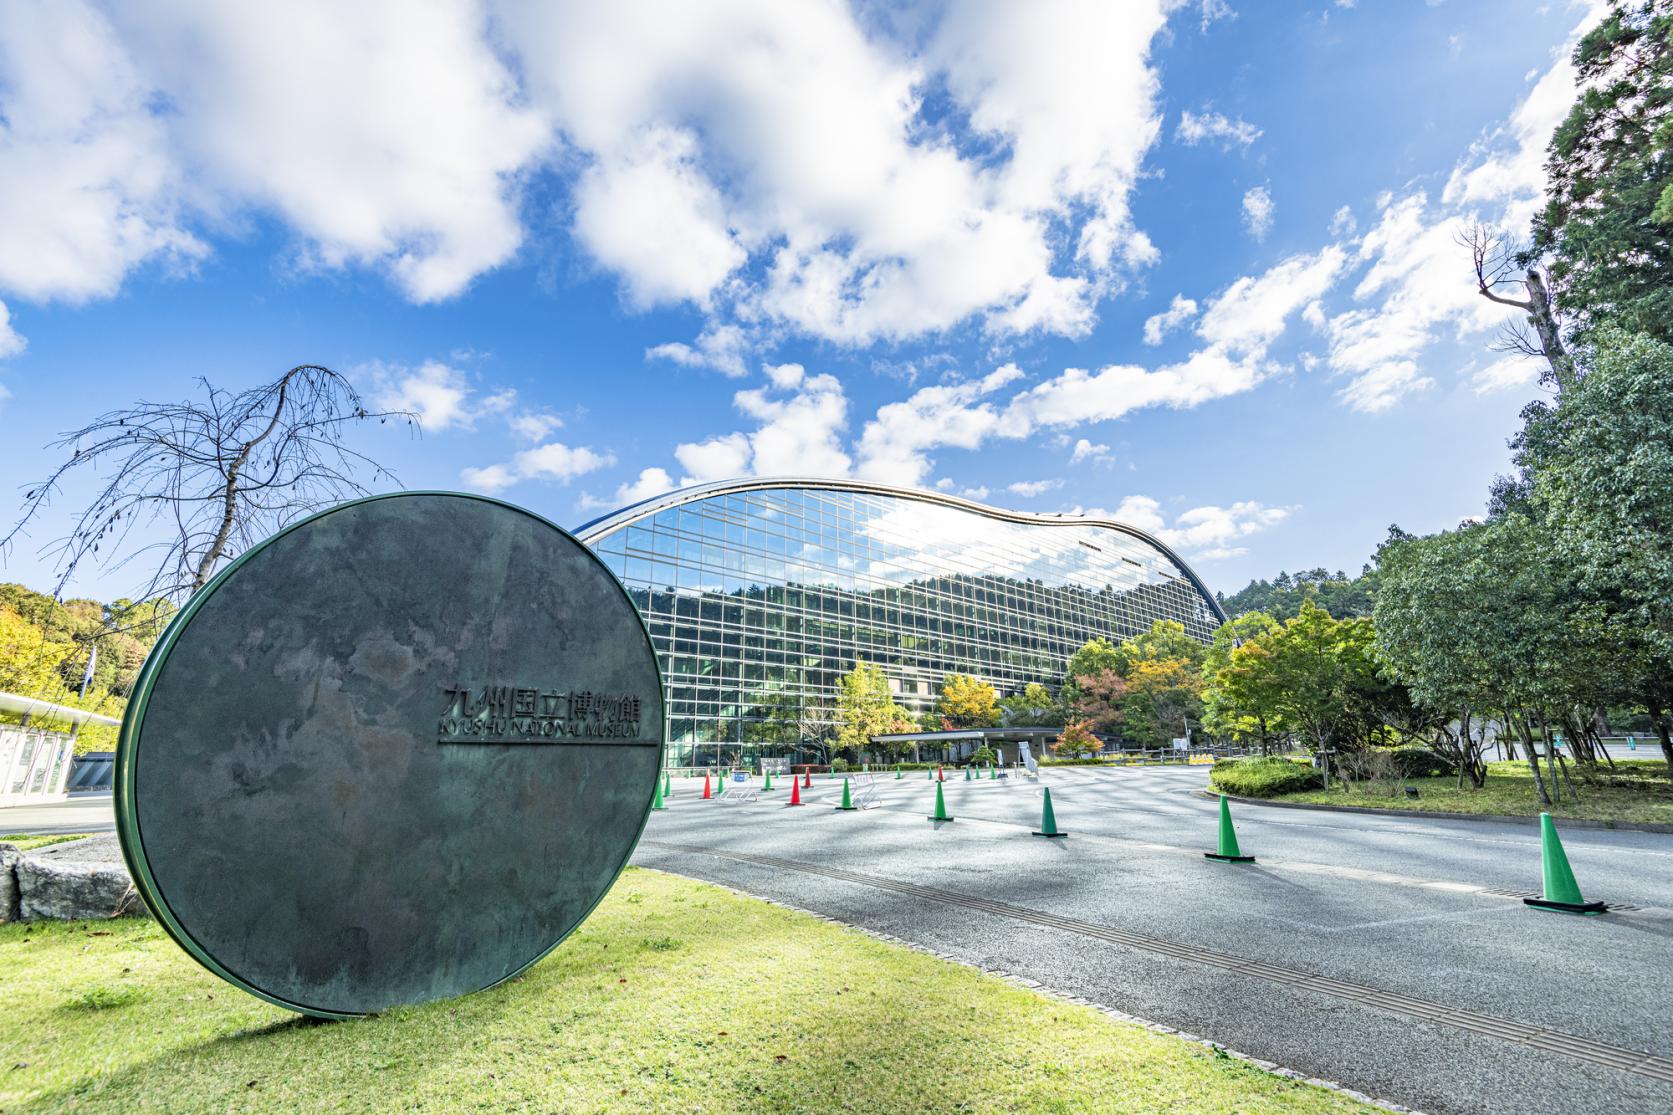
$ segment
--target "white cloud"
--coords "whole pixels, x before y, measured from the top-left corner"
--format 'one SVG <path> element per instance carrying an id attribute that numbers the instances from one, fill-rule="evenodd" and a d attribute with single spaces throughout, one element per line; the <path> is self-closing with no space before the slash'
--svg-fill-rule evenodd
<path id="1" fill-rule="evenodd" d="M 89 4 L 62 0 L 55 3 L 19 3 L 0 6 L 0 167 L 0 288 L 32 300 L 63 299 L 74 301 L 113 295 L 129 269 L 154 258 L 185 266 L 205 255 L 206 246 L 183 227 L 179 210 L 184 178 L 163 123 L 148 105 L 154 88 L 130 57 L 109 21 Z"/>
<path id="2" fill-rule="evenodd" d="M 1266 358 L 1267 349 L 1285 330 L 1289 317 L 1332 287 L 1347 258 L 1340 248 L 1332 245 L 1315 254 L 1289 257 L 1260 276 L 1243 276 L 1210 301 L 1196 324 L 1196 334 L 1207 343 L 1180 362 L 1151 370 L 1131 365 L 1110 365 L 1094 373 L 1076 367 L 1015 396 L 1004 412 L 1001 427 L 1006 436 L 1021 437 L 1041 427 L 1078 425 L 1118 418 L 1134 410 L 1152 406 L 1189 407 L 1249 390 L 1274 370 Z"/>
<path id="3" fill-rule="evenodd" d="M 305 261 L 333 268 L 352 263 L 383 267 L 409 297 L 421 303 L 459 294 L 475 276 L 510 259 L 521 243 L 515 177 L 550 141 L 539 116 L 520 103 L 515 81 L 485 39 L 486 19 L 478 4 L 457 0 L 415 6 L 384 0 L 344 7 L 321 0 L 300 0 L 282 6 L 250 7 L 186 2 L 120 10 L 125 40 L 153 87 L 169 98 L 171 127 L 183 160 L 231 207 L 253 206 L 278 213 L 301 236 Z"/>
<path id="4" fill-rule="evenodd" d="M 616 492 L 617 504 L 625 506 L 673 490 L 676 486 L 670 474 L 662 468 L 653 467 L 642 470 L 635 480 L 619 487 Z"/>
<path id="5" fill-rule="evenodd" d="M 464 373 L 446 364 L 431 360 L 414 369 L 379 363 L 371 364 L 360 370 L 374 382 L 373 402 L 379 409 L 408 411 L 416 415 L 424 432 L 440 432 L 450 429 L 474 429 L 478 417 L 483 413 L 502 411 L 510 404 L 512 397 L 501 391 L 477 404 L 472 402 L 474 391 Z"/>
<path id="6" fill-rule="evenodd" d="M 991 493 L 989 488 L 985 486 L 974 486 L 965 489 L 960 492 L 961 497 L 974 501 L 983 501 L 987 499 Z"/>
<path id="7" fill-rule="evenodd" d="M 1289 256 L 1260 276 L 1242 276 L 1211 301 L 1196 326 L 1197 334 L 1211 344 L 1239 353 L 1261 352 L 1282 334 L 1290 316 L 1328 291 L 1340 276 L 1347 262 L 1346 252 L 1332 244 L 1315 253 Z"/>
<path id="8" fill-rule="evenodd" d="M 745 357 L 748 345 L 744 331 L 736 325 L 712 324 L 698 336 L 695 346 L 680 342 L 668 342 L 646 349 L 646 358 L 668 360 L 685 367 L 710 368 L 730 377 L 741 378 L 748 373 Z"/>
<path id="9" fill-rule="evenodd" d="M 1357 221 L 1350 206 L 1342 205 L 1333 214 L 1329 227 L 1330 235 L 1337 238 L 1352 236 L 1357 230 Z"/>
<path id="10" fill-rule="evenodd" d="M 982 399 L 1023 375 L 1014 364 L 1007 364 L 981 379 L 920 389 L 907 399 L 882 406 L 865 426 L 858 448 L 862 463 L 858 474 L 864 478 L 911 485 L 921 484 L 935 464 L 925 451 L 940 447 L 974 449 L 995 432 L 999 423 L 999 410 Z"/>
<path id="11" fill-rule="evenodd" d="M 1332 372 L 1348 378 L 1337 394 L 1349 408 L 1364 412 L 1387 411 L 1407 395 L 1430 388 L 1436 381 L 1422 369 L 1422 356 L 1443 336 L 1477 337 L 1514 315 L 1478 296 L 1470 274 L 1468 253 L 1458 240 L 1477 221 L 1502 229 L 1513 239 L 1522 237 L 1543 196 L 1545 146 L 1573 101 L 1575 75 L 1568 57 L 1577 36 L 1605 10 L 1594 2 L 1505 125 L 1487 133 L 1453 169 L 1437 207 L 1422 190 L 1380 198 L 1377 220 L 1360 241 L 1356 255 L 1367 268 L 1354 293 L 1356 306 L 1330 317 L 1327 327 Z M 1468 382 L 1477 393 L 1521 385 L 1527 372 L 1507 360 L 1475 373 Z"/>
<path id="12" fill-rule="evenodd" d="M 1541 205 L 1546 184 L 1545 159 L 1550 136 L 1574 103 L 1576 75 L 1570 58 L 1574 40 L 1607 10 L 1601 3 L 1591 3 L 1565 43 L 1555 51 L 1555 61 L 1538 79 L 1504 125 L 1491 131 L 1473 146 L 1468 157 L 1455 167 L 1443 191 L 1443 201 L 1449 206 L 1464 208 L 1483 205 L 1495 208 L 1491 220 L 1522 232 Z"/>
<path id="13" fill-rule="evenodd" d="M 1275 204 L 1269 191 L 1264 186 L 1257 186 L 1247 190 L 1242 199 L 1243 225 L 1257 241 L 1263 240 L 1273 225 L 1275 210 Z"/>
<path id="14" fill-rule="evenodd" d="M 4 302 L 0 302 L 0 360 L 21 354 L 27 347 L 27 340 L 11 326 L 9 309 Z"/>
<path id="15" fill-rule="evenodd" d="M 708 439 L 704 442 L 680 444 L 674 451 L 677 460 L 687 473 L 681 484 L 702 483 L 748 475 L 750 471 L 751 447 L 747 434 L 734 433 Z"/>
<path id="16" fill-rule="evenodd" d="M 1433 386 L 1433 378 L 1422 373 L 1417 362 L 1441 327 L 1448 326 L 1461 335 L 1494 327 L 1504 319 L 1504 310 L 1479 297 L 1468 277 L 1468 256 L 1457 241 L 1468 223 L 1462 216 L 1436 217 L 1422 192 L 1385 202 L 1376 225 L 1367 231 L 1359 246 L 1358 257 L 1370 264 L 1353 294 L 1360 307 L 1337 314 L 1328 321 L 1331 370 L 1350 379 L 1338 394 L 1351 409 L 1373 413 L 1391 408 L 1405 395 Z"/>
<path id="17" fill-rule="evenodd" d="M 758 328 L 777 325 L 843 343 L 913 337 L 976 318 L 1001 331 L 1085 332 L 1095 304 L 1127 270 L 1155 258 L 1155 249 L 1133 225 L 1127 200 L 1157 129 L 1149 45 L 1166 20 L 1161 0 L 1112 9 L 1093 0 L 949 6 L 933 21 L 863 20 L 844 5 L 748 0 L 720 7 L 669 6 L 642 0 L 606 5 L 504 4 L 506 40 L 517 44 L 531 102 L 549 115 L 585 166 L 575 208 L 578 238 L 639 303 L 680 301 L 711 310 L 711 322 Z M 935 82 L 961 111 L 926 127 L 920 92 Z"/>
<path id="18" fill-rule="evenodd" d="M 743 373 L 740 350 L 721 330 L 795 331 L 846 344 L 915 337 L 973 321 L 996 333 L 1086 334 L 1101 302 L 1159 253 L 1131 216 L 1130 196 L 1158 132 L 1158 76 L 1148 56 L 1175 2 L 1078 0 L 951 5 L 922 20 L 814 0 L 742 0 L 716 7 L 629 0 L 605 5 L 551 5 L 519 0 L 441 0 L 419 6 L 380 0 L 345 7 L 318 0 L 261 8 L 183 0 L 131 5 L 62 2 L 7 5 L 0 35 L 0 291 L 33 299 L 108 297 L 131 269 L 153 260 L 188 267 L 208 251 L 195 229 L 236 230 L 272 217 L 294 236 L 291 263 L 302 268 L 380 269 L 414 302 L 448 299 L 516 255 L 524 239 L 524 188 L 539 175 L 558 179 L 572 241 L 639 306 L 686 304 L 706 313 L 709 339 L 656 346 L 655 356 Z M 924 107 L 931 88 L 952 102 L 953 112 Z"/>
<path id="19" fill-rule="evenodd" d="M 848 403 L 839 380 L 828 374 L 807 375 L 801 365 L 787 364 L 766 368 L 769 386 L 736 392 L 733 401 L 740 411 L 760 422 L 753 431 L 731 433 L 677 446 L 673 454 L 687 474 L 681 481 L 682 485 L 749 475 L 844 477 L 850 474 L 852 461 L 842 444 Z"/>
<path id="20" fill-rule="evenodd" d="M 1544 366 L 1541 362 L 1519 355 L 1510 355 L 1477 370 L 1470 377 L 1469 382 L 1474 394 L 1482 395 L 1504 390 L 1525 388 L 1536 383 Z"/>
<path id="21" fill-rule="evenodd" d="M 552 414 L 540 412 L 525 412 L 508 418 L 508 424 L 513 433 L 527 441 L 541 441 L 563 425 L 561 418 Z"/>
<path id="22" fill-rule="evenodd" d="M 1188 321 L 1196 315 L 1198 308 L 1197 302 L 1177 293 L 1173 298 L 1167 310 L 1147 318 L 1143 328 L 1143 338 L 1146 345 L 1155 346 L 1160 344 L 1167 333 Z"/>
<path id="23" fill-rule="evenodd" d="M 1208 505 L 1190 509 L 1169 521 L 1159 501 L 1149 496 L 1129 495 L 1113 512 L 1075 507 L 1070 514 L 1113 519 L 1149 533 L 1193 561 L 1211 561 L 1243 554 L 1247 549 L 1234 543 L 1279 524 L 1288 518 L 1294 509 L 1264 505 L 1255 501 L 1242 501 L 1226 506 Z"/>
<path id="24" fill-rule="evenodd" d="M 255 8 L 181 1 L 111 9 L 65 0 L 59 3 L 8 5 L 0 24 L 1 160 L 9 169 L 0 186 L 0 286 L 30 298 L 109 296 L 131 268 L 154 257 L 189 264 L 208 250 L 186 226 L 188 217 L 220 225 L 250 209 L 275 213 L 299 236 L 299 263 L 331 267 L 354 263 L 383 267 L 412 300 L 429 301 L 457 294 L 476 275 L 509 259 L 521 241 L 515 176 L 550 139 L 539 119 L 517 101 L 515 83 L 485 39 L 486 21 L 478 5 L 462 0 L 413 7 L 390 0 L 343 7 L 318 0 Z"/>
<path id="25" fill-rule="evenodd" d="M 632 135 L 629 141 L 604 153 L 583 174 L 575 190 L 575 228 L 582 243 L 602 265 L 622 276 L 635 303 L 642 307 L 687 301 L 706 308 L 712 291 L 748 257 L 729 229 L 722 196 L 698 167 L 698 139 L 690 131 L 652 125 Z"/>
<path id="26" fill-rule="evenodd" d="M 1063 483 L 1062 479 L 1044 479 L 1033 481 L 1020 481 L 1009 484 L 1006 490 L 1014 494 L 1029 498 L 1035 497 L 1052 490 L 1062 487 Z"/>
<path id="27" fill-rule="evenodd" d="M 613 455 L 596 451 L 588 447 L 571 447 L 554 442 L 519 452 L 510 461 L 477 468 L 467 468 L 461 471 L 461 479 L 467 487 L 495 494 L 524 480 L 551 479 L 566 484 L 574 478 L 611 465 L 616 461 Z"/>
<path id="28" fill-rule="evenodd" d="M 1230 118 L 1218 112 L 1207 110 L 1199 114 L 1186 110 L 1182 113 L 1174 136 L 1179 142 L 1193 146 L 1206 141 L 1217 141 L 1227 148 L 1237 145 L 1246 148 L 1261 136 L 1263 130 L 1242 119 Z"/>
<path id="29" fill-rule="evenodd" d="M 1071 454 L 1070 463 L 1075 464 L 1088 460 L 1092 461 L 1097 464 L 1109 463 L 1113 459 L 1110 453 L 1110 447 L 1106 444 L 1094 444 L 1089 439 L 1081 438 L 1076 441 Z"/>

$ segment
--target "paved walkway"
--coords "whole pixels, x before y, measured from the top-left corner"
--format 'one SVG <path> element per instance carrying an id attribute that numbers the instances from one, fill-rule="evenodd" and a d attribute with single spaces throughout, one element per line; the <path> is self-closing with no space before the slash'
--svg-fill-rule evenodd
<path id="1" fill-rule="evenodd" d="M 834 811 L 841 783 L 816 779 L 805 809 L 787 809 L 788 785 L 753 804 L 727 806 L 699 801 L 694 783 L 677 780 L 671 810 L 653 816 L 634 862 L 723 883 L 875 929 L 1216 1040 L 1231 1047 L 1428 1111 L 1673 1111 L 1673 836 L 1601 830 L 1569 832 L 1564 842 L 1586 895 L 1636 907 L 1598 920 L 1530 911 L 1518 898 L 1540 887 L 1539 844 L 1534 826 L 1245 808 L 1236 813 L 1240 840 L 1258 864 L 1231 867 L 1202 859 L 1214 836 L 1215 804 L 1199 797 L 1207 767 L 1115 771 L 1068 769 L 1046 774 L 1065 841 L 1038 840 L 1039 787 L 1022 781 L 945 783 L 952 825 L 928 822 L 934 789 L 922 777 L 882 781 L 883 808 L 848 814 Z"/>

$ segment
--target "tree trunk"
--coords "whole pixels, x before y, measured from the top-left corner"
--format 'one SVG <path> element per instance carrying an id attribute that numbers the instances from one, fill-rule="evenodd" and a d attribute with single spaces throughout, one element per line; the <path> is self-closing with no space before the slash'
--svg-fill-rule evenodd
<path id="1" fill-rule="evenodd" d="M 1529 318 L 1540 340 L 1543 352 L 1559 386 L 1559 393 L 1565 392 L 1574 386 L 1576 379 L 1573 358 L 1567 354 L 1543 278 L 1536 269 L 1530 268 L 1525 275 L 1526 289 L 1529 296 L 1527 310 Z"/>
<path id="2" fill-rule="evenodd" d="M 1541 803 L 1549 807 L 1552 803 L 1539 767 L 1537 749 L 1533 743 L 1531 729 L 1527 721 L 1521 717 L 1517 718 L 1517 727 L 1527 754 L 1527 761 L 1536 785 L 1536 789 Z M 1509 719 L 1507 714 L 1507 724 Z"/>
<path id="3" fill-rule="evenodd" d="M 1658 707 L 1652 711 L 1652 716 L 1660 742 L 1669 780 L 1673 782 L 1673 734 L 1670 730 L 1668 711 L 1665 707 Z"/>

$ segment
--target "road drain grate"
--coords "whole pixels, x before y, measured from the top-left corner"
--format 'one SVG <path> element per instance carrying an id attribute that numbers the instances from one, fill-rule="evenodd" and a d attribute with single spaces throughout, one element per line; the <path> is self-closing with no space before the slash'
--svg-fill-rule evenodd
<path id="1" fill-rule="evenodd" d="M 642 839 L 641 846 L 695 854 L 819 876 L 1022 921 L 1262 979 L 1509 1042 L 1673 1084 L 1673 1060 L 1486 1014 L 1445 1006 L 1400 994 L 1192 946 L 1184 946 L 1141 934 L 993 900 L 876 876 L 776 857 Z"/>

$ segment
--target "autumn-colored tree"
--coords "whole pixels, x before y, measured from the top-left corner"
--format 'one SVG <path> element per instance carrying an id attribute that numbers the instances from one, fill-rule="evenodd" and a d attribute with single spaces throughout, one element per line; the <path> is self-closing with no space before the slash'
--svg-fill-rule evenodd
<path id="1" fill-rule="evenodd" d="M 1128 692 L 1123 700 L 1123 735 L 1149 746 L 1160 746 L 1173 739 L 1186 736 L 1187 720 L 1201 720 L 1203 707 L 1202 694 L 1204 685 L 1201 672 L 1188 658 L 1138 658 L 1130 664 L 1126 680 Z"/>
<path id="2" fill-rule="evenodd" d="M 1092 730 L 1100 732 L 1115 732 L 1120 727 L 1125 715 L 1123 702 L 1128 690 L 1127 682 L 1113 669 L 1104 669 L 1081 677 L 1076 686 L 1071 715 L 1078 722 Z"/>
<path id="3" fill-rule="evenodd" d="M 936 704 L 936 711 L 951 729 L 961 729 L 989 727 L 997 726 L 1000 718 L 996 691 L 987 683 L 966 675 L 951 673 L 946 676 Z"/>
<path id="4" fill-rule="evenodd" d="M 1062 759 L 1074 759 L 1090 757 L 1102 749 L 1102 744 L 1084 721 L 1074 721 L 1067 724 L 1052 748 L 1053 754 Z"/>

